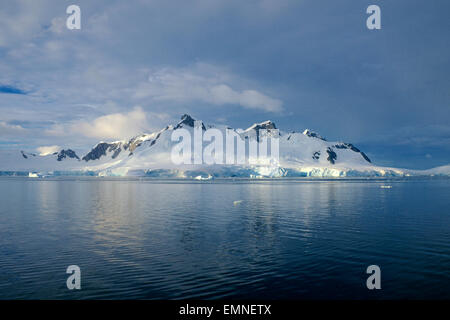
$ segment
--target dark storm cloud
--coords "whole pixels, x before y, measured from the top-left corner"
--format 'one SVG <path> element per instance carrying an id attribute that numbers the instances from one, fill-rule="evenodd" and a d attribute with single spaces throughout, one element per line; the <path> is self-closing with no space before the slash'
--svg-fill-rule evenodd
<path id="1" fill-rule="evenodd" d="M 53 121 L 65 126 L 77 120 L 89 123 L 102 116 L 119 113 L 126 114 L 138 106 L 156 116 L 152 127 L 163 126 L 187 111 L 207 122 L 223 122 L 238 127 L 246 127 L 254 122 L 270 119 L 286 130 L 315 129 L 331 140 L 342 140 L 357 143 L 371 150 L 395 150 L 400 145 L 410 144 L 399 156 L 394 152 L 380 152 L 378 159 L 394 164 L 405 159 L 407 152 L 432 154 L 434 163 L 447 164 L 450 152 L 446 146 L 446 127 L 450 119 L 450 77 L 449 2 L 442 0 L 356 1 L 352 0 L 326 1 L 303 0 L 219 1 L 202 0 L 188 1 L 78 1 L 82 11 L 82 30 L 70 31 L 65 28 L 65 9 L 70 2 L 44 0 L 9 2 L 0 9 L 0 83 L 19 81 L 34 89 L 31 95 L 2 95 L 0 111 L 5 120 Z M 380 5 L 382 16 L 382 30 L 367 30 L 366 25 L 366 8 L 372 4 Z M 67 142 L 78 137 L 72 135 Z"/>

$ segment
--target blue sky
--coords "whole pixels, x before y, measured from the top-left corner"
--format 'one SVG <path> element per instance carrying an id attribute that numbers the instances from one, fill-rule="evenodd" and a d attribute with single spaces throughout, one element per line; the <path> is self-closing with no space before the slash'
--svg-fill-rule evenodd
<path id="1" fill-rule="evenodd" d="M 121 1 L 101 0 L 76 1 L 21 0 L 1 2 L 0 10 L 0 148 L 33 150 L 45 146 L 88 148 L 99 140 L 112 140 L 159 128 L 176 121 L 185 112 L 206 122 L 223 123 L 244 129 L 255 122 L 271 119 L 283 130 L 313 129 L 329 139 L 352 142 L 366 152 L 376 164 L 412 168 L 426 168 L 450 163 L 450 39 L 449 2 L 444 0 L 428 1 L 367 1 L 251 0 L 247 1 L 219 0 L 170 1 L 150 0 Z M 65 26 L 67 5 L 79 4 L 82 16 L 81 30 L 68 30 Z M 366 29 L 366 9 L 371 3 L 381 6 L 382 30 Z"/>

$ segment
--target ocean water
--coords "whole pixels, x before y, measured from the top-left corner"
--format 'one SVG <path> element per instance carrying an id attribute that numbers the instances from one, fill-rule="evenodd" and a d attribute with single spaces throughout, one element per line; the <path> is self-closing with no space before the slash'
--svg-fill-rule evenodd
<path id="1" fill-rule="evenodd" d="M 182 299 L 187 298 L 210 299 L 224 298 L 267 299 L 450 299 L 450 179 L 340 180 L 279 180 L 269 181 L 229 180 L 200 182 L 127 179 L 74 178 L 46 179 L 0 178 L 0 299 Z M 68 290 L 66 268 L 70 265 L 78 265 L 81 270 L 81 290 Z M 377 264 L 381 270 L 381 290 L 368 290 L 366 267 Z"/>

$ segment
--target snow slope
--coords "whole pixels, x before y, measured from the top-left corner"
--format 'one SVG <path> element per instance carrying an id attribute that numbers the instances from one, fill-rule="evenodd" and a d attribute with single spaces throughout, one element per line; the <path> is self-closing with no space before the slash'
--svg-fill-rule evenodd
<path id="1" fill-rule="evenodd" d="M 16 151 L 0 151 L 0 174 L 22 174 L 37 173 L 41 175 L 70 175 L 74 174 L 108 176 L 139 176 L 206 179 L 213 177 L 245 177 L 249 178 L 272 177 L 333 177 L 366 176 L 372 177 L 383 176 L 438 175 L 450 175 L 450 165 L 424 171 L 380 167 L 372 164 L 366 154 L 350 143 L 328 141 L 316 132 L 308 129 L 301 132 L 279 132 L 279 162 L 254 162 L 238 165 L 216 164 L 211 165 L 199 164 L 195 165 L 191 164 L 175 165 L 171 159 L 172 147 L 179 142 L 173 142 L 171 138 L 175 130 L 186 129 L 193 135 L 195 119 L 188 115 L 184 115 L 177 124 L 168 126 L 157 132 L 141 134 L 131 139 L 111 142 L 100 142 L 87 151 L 74 151 L 70 149 L 64 149 L 49 155 L 42 156 L 32 152 Z M 268 121 L 254 124 L 245 130 L 236 130 L 226 126 L 202 125 L 202 132 L 211 128 L 218 129 L 225 137 L 227 129 L 244 141 L 247 148 L 251 141 L 260 141 L 260 129 L 277 129 L 275 123 Z M 203 142 L 203 149 L 210 143 Z"/>

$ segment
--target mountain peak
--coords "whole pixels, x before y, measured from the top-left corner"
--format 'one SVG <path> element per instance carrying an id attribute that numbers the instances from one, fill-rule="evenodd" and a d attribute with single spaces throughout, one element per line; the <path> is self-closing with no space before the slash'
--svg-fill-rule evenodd
<path id="1" fill-rule="evenodd" d="M 174 129 L 178 129 L 182 127 L 185 125 L 193 128 L 196 120 L 188 114 L 184 114 L 183 116 L 182 114 L 181 120 L 174 128 Z M 203 123 L 202 125 L 202 129 L 205 130 L 206 130 L 206 128 Z"/>
<path id="2" fill-rule="evenodd" d="M 309 137 L 317 138 L 322 140 L 325 141 L 327 140 L 324 138 L 319 134 L 309 129 L 305 129 L 303 132 L 303 134 Z"/>
<path id="3" fill-rule="evenodd" d="M 174 129 L 176 129 L 180 128 L 184 125 L 186 125 L 190 127 L 194 127 L 194 125 L 195 119 L 193 118 L 188 114 L 184 114 L 185 115 L 182 115 L 181 120 L 175 127 Z"/>
<path id="4" fill-rule="evenodd" d="M 170 156 L 171 150 L 178 142 L 172 140 L 172 135 L 175 130 L 180 129 L 187 130 L 191 135 L 195 130 L 196 120 L 188 114 L 183 114 L 177 125 L 170 125 L 161 130 L 147 134 L 140 134 L 130 139 L 111 142 L 100 141 L 86 154 L 80 158 L 72 149 L 63 149 L 47 157 L 39 157 L 33 154 L 22 151 L 21 158 L 27 159 L 26 169 L 30 168 L 34 170 L 42 168 L 76 170 L 94 170 L 100 175 L 139 175 L 158 174 L 159 170 L 173 170 L 180 172 L 185 169 L 174 169 L 174 164 Z M 371 171 L 370 159 L 360 150 L 350 143 L 338 142 L 329 142 L 312 130 L 307 129 L 302 132 L 292 133 L 284 135 L 279 133 L 278 148 L 279 162 L 270 164 L 270 170 L 280 170 L 282 176 L 303 176 L 311 174 L 333 175 L 344 166 L 356 170 L 360 168 Z M 224 125 L 217 126 L 216 129 L 226 135 L 227 129 L 234 130 L 245 142 L 245 148 L 249 148 L 254 141 L 260 142 L 267 129 L 267 136 L 274 137 L 277 126 L 270 119 L 262 122 L 255 123 L 246 130 L 234 129 Z M 240 173 L 231 170 L 217 167 L 218 172 L 227 175 L 233 175 L 237 174 L 246 176 L 248 172 L 241 172 L 242 167 L 238 166 L 237 169 Z M 16 164 L 18 155 L 11 155 L 10 164 L 13 168 Z M 258 162 L 255 167 L 266 168 L 260 170 L 269 170 L 265 162 Z M 51 164 L 47 159 L 57 160 L 58 164 L 54 167 L 55 163 Z M 249 176 L 264 172 L 256 169 Z M 381 175 L 386 175 L 386 171 L 380 172 Z M 270 150 L 276 146 L 271 143 Z M 264 145 L 258 145 L 258 151 Z M 3 160 L 0 156 L 0 166 Z M 207 146 L 201 150 L 205 152 Z M 232 153 L 239 151 L 232 149 Z M 207 128 L 212 127 L 206 124 Z M 202 130 L 206 130 L 204 125 Z M 331 169 L 335 171 L 326 171 Z"/>
<path id="5" fill-rule="evenodd" d="M 275 123 L 270 120 L 268 120 L 260 123 L 256 123 L 254 124 L 245 131 L 254 130 L 258 131 L 261 129 L 277 129 Z"/>
<path id="6" fill-rule="evenodd" d="M 244 131 L 247 135 L 252 135 L 256 134 L 256 139 L 259 143 L 260 130 L 264 130 L 277 129 L 275 123 L 269 120 L 262 122 L 253 124 L 253 125 Z M 251 133 L 253 131 L 256 133 Z"/>
<path id="7" fill-rule="evenodd" d="M 185 115 L 182 115 L 180 123 L 182 123 L 192 127 L 194 127 L 194 125 L 195 119 L 193 118 L 188 114 L 183 114 Z"/>

